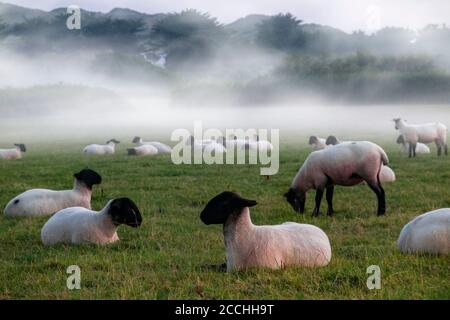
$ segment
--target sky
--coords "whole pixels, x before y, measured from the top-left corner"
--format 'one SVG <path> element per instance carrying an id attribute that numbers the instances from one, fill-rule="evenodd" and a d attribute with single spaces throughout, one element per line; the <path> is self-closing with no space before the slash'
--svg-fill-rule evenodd
<path id="1" fill-rule="evenodd" d="M 413 29 L 419 29 L 429 24 L 440 24 L 445 23 L 450 26 L 450 1 L 446 0 L 322 0 L 67 0 L 9 0 L 5 2 L 27 7 L 48 10 L 58 7 L 66 7 L 70 5 L 77 5 L 86 10 L 107 12 L 115 7 L 125 7 L 135 10 L 148 13 L 156 13 L 180 11 L 187 8 L 192 8 L 209 13 L 223 23 L 228 23 L 249 14 L 273 14 L 290 12 L 306 23 L 317 23 L 332 26 L 348 32 L 356 30 L 374 31 L 385 26 L 407 27 Z"/>

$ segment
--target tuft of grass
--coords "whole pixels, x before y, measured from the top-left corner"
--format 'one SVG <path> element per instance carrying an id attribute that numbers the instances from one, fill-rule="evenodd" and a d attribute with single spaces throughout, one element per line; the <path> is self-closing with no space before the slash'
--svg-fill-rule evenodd
<path id="1" fill-rule="evenodd" d="M 402 255 L 396 248 L 396 241 L 402 226 L 418 214 L 450 205 L 450 190 L 448 183 L 450 158 L 429 155 L 410 160 L 399 153 L 397 145 L 389 144 L 387 149 L 398 182 L 385 185 L 387 197 L 387 215 L 382 217 L 375 216 L 376 198 L 366 185 L 349 188 L 337 187 L 335 197 L 336 214 L 332 219 L 323 214 L 317 218 L 311 217 L 313 193 L 308 194 L 306 215 L 295 214 L 282 197 L 299 167 L 310 151 L 306 146 L 288 142 L 281 147 L 280 173 L 267 180 L 259 175 L 259 167 L 248 165 L 173 165 L 169 155 L 150 157 L 129 157 L 122 153 L 124 146 L 119 147 L 118 154 L 108 157 L 83 157 L 80 153 L 83 144 L 72 143 L 64 146 L 28 145 L 29 152 L 20 161 L 0 161 L 0 205 L 4 206 L 14 196 L 28 189 L 39 187 L 57 189 L 71 188 L 73 173 L 87 166 L 96 170 L 103 176 L 103 185 L 94 189 L 92 207 L 97 210 L 102 208 L 110 198 L 125 196 L 132 198 L 142 211 L 144 220 L 141 228 L 134 229 L 121 226 L 118 231 L 121 242 L 106 246 L 87 245 L 77 246 L 60 245 L 46 249 L 40 242 L 40 230 L 48 217 L 11 219 L 0 216 L 0 299 L 290 299 L 450 299 L 450 256 Z M 241 272 L 227 273 L 214 266 L 223 263 L 225 258 L 221 226 L 204 226 L 199 219 L 199 212 L 210 198 L 224 190 L 239 191 L 244 197 L 257 199 L 260 204 L 252 209 L 252 217 L 255 224 L 274 224 L 290 221 L 317 225 L 327 233 L 331 241 L 333 253 L 332 261 L 327 267 L 314 269 L 297 267 L 281 270 L 253 269 Z M 76 264 L 81 268 L 81 290 L 68 290 L 66 286 L 66 267 Z M 366 268 L 371 265 L 380 265 L 382 278 L 380 290 L 368 290 Z"/>

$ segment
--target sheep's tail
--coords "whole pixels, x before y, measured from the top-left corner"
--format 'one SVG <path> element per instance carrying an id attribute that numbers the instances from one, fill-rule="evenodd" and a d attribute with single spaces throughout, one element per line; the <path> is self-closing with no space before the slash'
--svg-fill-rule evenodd
<path id="1" fill-rule="evenodd" d="M 127 149 L 128 155 L 137 155 L 137 153 L 135 149 L 133 148 L 129 148 L 131 149 Z"/>
<path id="2" fill-rule="evenodd" d="M 389 159 L 385 151 L 380 147 L 379 146 L 379 150 L 381 158 L 383 165 L 387 165 L 389 163 Z"/>

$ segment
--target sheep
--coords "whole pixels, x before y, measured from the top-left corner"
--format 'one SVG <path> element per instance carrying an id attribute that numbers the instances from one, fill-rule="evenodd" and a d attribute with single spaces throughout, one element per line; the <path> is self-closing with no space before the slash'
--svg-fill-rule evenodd
<path id="1" fill-rule="evenodd" d="M 4 210 L 4 215 L 9 217 L 26 216 L 39 216 L 50 215 L 64 208 L 76 206 L 84 207 L 90 210 L 91 204 L 92 185 L 101 183 L 102 179 L 100 175 L 91 169 L 84 169 L 79 172 L 74 174 L 74 185 L 72 190 L 57 191 L 45 189 L 31 189 L 13 198 L 6 206 Z"/>
<path id="2" fill-rule="evenodd" d="M 396 176 L 394 172 L 390 167 L 383 165 L 381 169 L 380 176 L 380 182 L 383 183 L 395 182 L 396 178 Z M 342 143 L 339 139 L 332 135 L 331 135 L 327 137 L 326 141 L 326 145 L 329 146 L 336 145 Z M 345 142 L 353 142 L 351 141 L 342 141 Z M 364 184 L 364 182 L 361 183 Z"/>
<path id="3" fill-rule="evenodd" d="M 190 136 L 190 138 L 186 140 L 186 144 L 191 146 L 193 150 L 193 152 L 202 152 L 205 154 L 222 153 L 226 153 L 226 150 L 223 144 L 219 143 L 214 140 L 208 141 L 210 140 L 197 140 L 192 136 Z"/>
<path id="4" fill-rule="evenodd" d="M 437 149 L 437 155 L 440 156 L 442 152 L 442 148 L 444 148 L 445 155 L 448 155 L 447 138 L 447 128 L 444 124 L 440 123 L 413 124 L 411 125 L 407 124 L 406 121 L 399 118 L 393 119 L 395 123 L 395 129 L 400 131 L 400 132 L 403 137 L 405 142 L 409 143 L 409 158 L 416 156 L 416 147 L 418 142 L 424 143 L 428 143 L 435 142 Z"/>
<path id="5" fill-rule="evenodd" d="M 26 148 L 24 144 L 14 144 L 15 148 L 7 149 L 0 149 L 0 159 L 10 160 L 17 159 L 21 159 L 22 157 L 22 152 L 26 152 Z"/>
<path id="6" fill-rule="evenodd" d="M 163 143 L 156 141 L 145 141 L 140 137 L 137 136 L 133 138 L 132 142 L 136 144 L 138 146 L 147 145 L 151 145 L 155 147 L 160 154 L 163 153 L 170 153 L 172 152 L 172 148 L 169 146 Z"/>
<path id="7" fill-rule="evenodd" d="M 115 145 L 120 143 L 121 142 L 115 139 L 112 139 L 107 141 L 105 145 L 93 144 L 87 145 L 83 150 L 83 154 L 90 155 L 107 155 L 114 154 L 115 152 Z"/>
<path id="8" fill-rule="evenodd" d="M 397 245 L 400 251 L 404 253 L 425 253 L 446 255 L 450 253 L 450 208 L 444 208 L 422 214 L 418 216 L 404 226 L 398 238 Z"/>
<path id="9" fill-rule="evenodd" d="M 156 147 L 152 145 L 148 145 L 144 144 L 145 145 L 138 146 L 131 148 L 127 149 L 128 155 L 140 155 L 138 156 L 145 155 L 156 155 L 159 153 L 157 148 Z"/>
<path id="10" fill-rule="evenodd" d="M 334 185 L 351 186 L 359 184 L 364 180 L 375 193 L 378 201 L 378 206 L 377 215 L 381 215 L 385 214 L 385 193 L 380 180 L 380 173 L 382 166 L 388 164 L 388 157 L 382 148 L 372 142 L 364 141 L 359 141 L 355 142 L 344 142 L 330 148 L 312 152 L 307 158 L 294 178 L 289 189 L 285 194 L 286 199 L 296 212 L 303 213 L 305 209 L 306 192 L 311 189 L 316 189 L 315 204 L 313 212 L 313 216 L 318 216 L 323 193 L 325 189 L 328 206 L 327 214 L 330 216 L 334 213 L 332 202 L 334 189 Z"/>
<path id="11" fill-rule="evenodd" d="M 418 142 L 415 150 L 417 154 L 427 154 L 431 153 L 430 150 L 430 149 L 426 144 L 420 143 Z M 398 145 L 399 144 L 402 144 L 402 152 L 406 154 L 407 153 L 409 152 L 409 143 L 405 141 L 403 135 L 399 135 L 396 141 Z"/>
<path id="12" fill-rule="evenodd" d="M 262 150 L 266 152 L 268 151 L 272 151 L 273 150 L 273 146 L 269 141 L 265 140 L 261 140 L 259 139 L 259 135 L 256 135 L 256 141 L 249 141 L 245 146 L 246 149 L 255 150 Z"/>
<path id="13" fill-rule="evenodd" d="M 309 145 L 312 145 L 314 151 L 315 150 L 320 150 L 326 148 L 326 140 L 322 138 L 318 138 L 317 136 L 310 136 L 309 141 Z"/>
<path id="14" fill-rule="evenodd" d="M 110 200 L 104 208 L 97 212 L 81 207 L 70 207 L 57 212 L 46 222 L 41 231 L 41 238 L 42 242 L 46 247 L 60 243 L 69 244 L 82 244 L 86 243 L 101 244 L 108 244 L 118 241 L 117 229 L 119 225 L 124 224 L 136 228 L 140 226 L 142 222 L 142 217 L 138 208 L 134 202 L 128 198 L 117 198 L 119 199 Z"/>
<path id="15" fill-rule="evenodd" d="M 267 225 L 259 226 L 252 224 L 249 207 L 255 206 L 257 202 L 253 200 L 244 199 L 237 193 L 225 191 L 210 200 L 200 214 L 201 221 L 206 225 L 215 224 L 223 224 L 223 230 L 225 243 L 227 272 L 236 271 L 253 267 L 262 267 L 277 269 L 295 265 L 312 267 L 325 266 L 331 261 L 331 247 L 327 235 L 319 228 L 313 225 L 288 222 L 277 225 Z"/>

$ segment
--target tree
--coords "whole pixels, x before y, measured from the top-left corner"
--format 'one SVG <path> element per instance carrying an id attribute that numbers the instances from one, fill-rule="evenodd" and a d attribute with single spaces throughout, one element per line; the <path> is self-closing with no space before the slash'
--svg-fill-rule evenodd
<path id="1" fill-rule="evenodd" d="M 298 20 L 296 17 L 289 13 L 283 14 L 280 13 L 265 20 L 258 26 L 256 40 L 260 45 L 271 48 L 282 50 L 295 50 L 303 47 L 305 40 L 305 35 L 300 28 L 301 20 Z"/>

